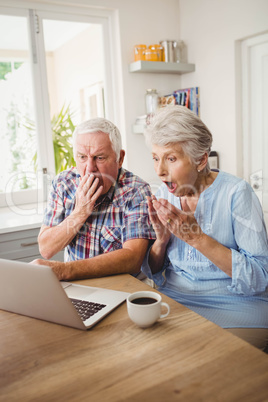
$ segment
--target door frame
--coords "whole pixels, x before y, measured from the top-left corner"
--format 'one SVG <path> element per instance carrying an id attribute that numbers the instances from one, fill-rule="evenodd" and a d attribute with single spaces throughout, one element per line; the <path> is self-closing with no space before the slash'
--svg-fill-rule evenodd
<path id="1" fill-rule="evenodd" d="M 236 71 L 237 75 L 236 85 L 237 101 L 237 121 L 238 143 L 237 151 L 238 169 L 238 175 L 242 177 L 250 183 L 250 177 L 256 173 L 263 174 L 262 171 L 258 172 L 253 172 L 252 169 L 251 157 L 252 135 L 251 121 L 252 113 L 252 95 L 251 87 L 252 83 L 251 78 L 251 60 L 250 56 L 251 48 L 254 46 L 260 45 L 268 42 L 268 31 L 266 31 L 245 39 L 241 40 L 236 44 L 238 48 L 236 63 L 237 69 Z M 258 189 L 256 192 L 261 202 L 263 197 L 262 190 L 261 188 L 259 192 Z M 265 215 L 266 221 L 268 221 L 268 217 Z"/>
<path id="2" fill-rule="evenodd" d="M 251 97 L 250 88 L 250 60 L 249 55 L 251 47 L 265 42 L 268 38 L 268 30 L 267 32 L 261 33 L 252 37 L 238 41 L 238 46 L 239 54 L 236 61 L 237 61 L 236 65 L 238 66 L 236 73 L 237 73 L 236 87 L 237 99 L 237 132 L 239 133 L 238 140 L 238 166 L 237 168 L 239 176 L 243 176 L 248 182 L 251 171 L 249 162 L 250 160 L 249 150 L 251 141 L 250 124 L 250 95 Z"/>

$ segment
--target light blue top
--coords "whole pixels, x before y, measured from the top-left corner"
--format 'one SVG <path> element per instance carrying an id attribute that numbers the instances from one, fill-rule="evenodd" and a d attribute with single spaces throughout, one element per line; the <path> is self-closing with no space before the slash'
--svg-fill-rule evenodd
<path id="1" fill-rule="evenodd" d="M 229 174 L 220 171 L 211 186 L 201 193 L 194 216 L 205 233 L 230 249 L 232 253 L 232 279 L 195 249 L 173 235 L 167 247 L 165 263 L 161 272 L 152 275 L 148 262 L 148 252 L 141 270 L 158 285 L 161 292 L 181 303 L 220 326 L 224 328 L 240 327 L 259 328 L 268 328 L 268 247 L 267 234 L 261 206 L 257 197 L 249 184 L 243 180 Z M 156 194 L 157 198 L 164 198 L 181 210 L 180 199 L 169 193 L 165 184 L 163 183 Z"/>

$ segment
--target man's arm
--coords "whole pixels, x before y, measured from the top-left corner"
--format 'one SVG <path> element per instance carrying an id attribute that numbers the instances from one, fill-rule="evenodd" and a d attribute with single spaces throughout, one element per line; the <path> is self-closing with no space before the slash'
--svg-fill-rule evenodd
<path id="1" fill-rule="evenodd" d="M 39 250 L 43 258 L 48 259 L 52 258 L 54 255 L 66 247 L 72 240 L 78 232 L 83 225 L 85 221 L 81 221 L 77 215 L 73 213 L 57 226 L 50 227 L 42 225 L 38 236 Z"/>
<path id="2" fill-rule="evenodd" d="M 52 258 L 57 253 L 67 246 L 79 231 L 92 212 L 96 201 L 101 194 L 103 186 L 97 188 L 99 180 L 98 178 L 94 178 L 94 175 L 86 175 L 81 180 L 76 192 L 75 204 L 74 209 L 71 214 L 60 223 L 58 225 L 50 227 L 51 226 L 42 225 L 38 238 L 39 250 L 43 258 L 48 259 Z"/>
<path id="3" fill-rule="evenodd" d="M 57 276 L 59 280 L 71 280 L 86 279 L 126 273 L 133 274 L 138 274 L 140 270 L 142 262 L 145 256 L 148 246 L 149 240 L 145 239 L 132 239 L 125 242 L 122 249 L 99 255 L 89 259 L 80 260 L 67 262 L 47 261 L 40 259 L 35 260 L 31 263 L 41 265 L 46 265 L 50 266 Z"/>

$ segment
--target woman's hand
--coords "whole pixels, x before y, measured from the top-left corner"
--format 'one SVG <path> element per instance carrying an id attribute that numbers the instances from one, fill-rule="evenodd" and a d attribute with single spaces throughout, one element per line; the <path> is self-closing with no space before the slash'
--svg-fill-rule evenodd
<path id="1" fill-rule="evenodd" d="M 148 205 L 148 209 L 150 220 L 154 229 L 157 239 L 159 242 L 164 244 L 165 245 L 167 244 L 170 238 L 171 234 L 168 227 L 165 226 L 159 218 L 156 210 L 154 207 L 154 202 L 158 202 L 156 198 L 153 194 L 151 197 L 147 197 Z"/>
<path id="2" fill-rule="evenodd" d="M 168 231 L 172 233 L 177 237 L 194 247 L 196 243 L 202 237 L 203 233 L 201 229 L 189 207 L 185 198 L 181 198 L 182 208 L 184 210 L 180 210 L 174 206 L 164 199 L 154 200 L 152 201 L 153 207 L 156 212 L 159 222 L 161 222 L 161 227 L 165 227 Z"/>

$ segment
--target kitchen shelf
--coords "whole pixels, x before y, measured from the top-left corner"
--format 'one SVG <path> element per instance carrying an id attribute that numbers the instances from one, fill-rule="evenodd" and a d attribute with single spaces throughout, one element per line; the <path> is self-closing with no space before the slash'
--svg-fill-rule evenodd
<path id="1" fill-rule="evenodd" d="M 134 73 L 155 73 L 176 74 L 180 74 L 187 73 L 195 71 L 195 66 L 194 64 L 184 63 L 174 63 L 151 61 L 142 61 L 140 60 L 129 64 L 129 72 Z"/>
<path id="2" fill-rule="evenodd" d="M 142 124 L 133 124 L 132 127 L 132 132 L 135 134 L 143 134 L 144 131 L 146 126 Z"/>

